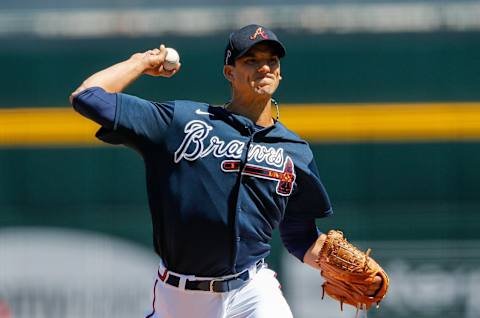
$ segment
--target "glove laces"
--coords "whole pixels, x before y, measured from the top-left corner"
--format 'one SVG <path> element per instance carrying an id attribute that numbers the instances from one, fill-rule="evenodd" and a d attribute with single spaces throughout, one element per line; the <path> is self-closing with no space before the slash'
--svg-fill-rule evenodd
<path id="1" fill-rule="evenodd" d="M 366 318 L 368 318 L 367 313 L 367 311 L 366 304 L 358 304 L 356 308 L 356 313 L 355 318 L 360 318 L 362 316 L 361 314 L 363 313 L 363 317 Z"/>

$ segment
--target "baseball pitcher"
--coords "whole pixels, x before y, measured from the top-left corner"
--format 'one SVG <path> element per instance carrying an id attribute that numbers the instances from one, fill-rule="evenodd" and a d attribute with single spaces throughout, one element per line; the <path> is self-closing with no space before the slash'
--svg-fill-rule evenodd
<path id="1" fill-rule="evenodd" d="M 388 277 L 374 260 L 347 242 L 341 232 L 331 231 L 324 235 L 317 229 L 315 219 L 332 215 L 331 204 L 318 172 L 312 152 L 307 143 L 278 121 L 278 105 L 272 98 L 282 79 L 280 61 L 286 54 L 285 46 L 272 31 L 261 25 L 248 25 L 230 34 L 223 57 L 223 74 L 231 87 L 231 98 L 222 106 L 186 100 L 156 102 L 123 93 L 124 89 L 142 75 L 171 77 L 180 71 L 180 63 L 164 68 L 167 50 L 164 46 L 133 55 L 128 59 L 92 75 L 70 96 L 71 103 L 77 112 L 101 125 L 96 137 L 107 143 L 125 145 L 136 150 L 145 162 L 147 191 L 153 226 L 154 248 L 160 259 L 153 290 L 151 317 L 200 318 L 279 318 L 293 317 L 275 274 L 263 260 L 269 255 L 273 229 L 279 228 L 284 245 L 300 261 L 319 270 L 325 278 L 324 291 L 339 301 L 364 310 L 381 300 L 387 291 Z"/>

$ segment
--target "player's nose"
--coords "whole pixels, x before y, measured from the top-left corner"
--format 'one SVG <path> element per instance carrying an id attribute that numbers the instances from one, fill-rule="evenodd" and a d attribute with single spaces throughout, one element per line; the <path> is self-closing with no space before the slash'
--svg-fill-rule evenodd
<path id="1" fill-rule="evenodd" d="M 271 70 L 270 66 L 267 61 L 263 62 L 259 65 L 258 71 L 261 73 L 269 73 Z"/>

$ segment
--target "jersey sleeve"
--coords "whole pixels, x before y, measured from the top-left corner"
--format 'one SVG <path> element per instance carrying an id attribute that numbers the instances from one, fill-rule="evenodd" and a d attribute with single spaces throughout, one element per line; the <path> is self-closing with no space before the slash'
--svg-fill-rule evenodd
<path id="1" fill-rule="evenodd" d="M 116 93 L 116 109 L 114 122 L 111 128 L 103 126 L 97 133 L 96 137 L 105 142 L 113 144 L 124 144 L 128 146 L 134 146 L 140 142 L 149 141 L 147 142 L 157 143 L 161 141 L 172 120 L 174 111 L 174 102 L 168 102 L 158 103 L 139 98 L 139 97 L 121 93 Z"/>
<path id="2" fill-rule="evenodd" d="M 286 217 L 301 218 L 319 218 L 326 217 L 332 214 L 333 212 L 330 200 L 326 190 L 320 179 L 317 167 L 310 150 L 308 158 L 311 159 L 307 162 L 297 164 L 295 169 L 296 177 L 295 186 L 287 204 L 285 215 Z"/>

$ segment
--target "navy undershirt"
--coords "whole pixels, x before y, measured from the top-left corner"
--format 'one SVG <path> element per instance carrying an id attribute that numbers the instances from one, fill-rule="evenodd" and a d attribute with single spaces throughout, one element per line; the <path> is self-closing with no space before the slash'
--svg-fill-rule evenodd
<path id="1" fill-rule="evenodd" d="M 282 221 L 279 226 L 280 233 L 283 243 L 289 252 L 301 261 L 303 262 L 304 255 L 310 247 L 316 240 L 321 233 L 316 226 L 314 219 L 303 219 L 286 216 Z"/>

